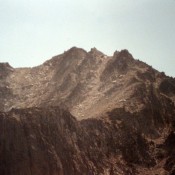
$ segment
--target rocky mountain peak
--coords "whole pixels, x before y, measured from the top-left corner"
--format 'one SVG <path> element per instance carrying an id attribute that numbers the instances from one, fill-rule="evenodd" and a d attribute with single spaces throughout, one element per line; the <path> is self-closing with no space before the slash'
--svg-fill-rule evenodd
<path id="1" fill-rule="evenodd" d="M 9 64 L 5 63 L 0 64 L 0 84 L 0 174 L 7 175 L 16 175 L 20 174 L 31 175 L 80 175 L 84 174 L 115 175 L 144 175 L 149 174 L 172 175 L 175 171 L 175 163 L 173 146 L 174 142 L 175 122 L 175 79 L 162 74 L 145 63 L 134 59 L 132 55 L 126 50 L 116 51 L 112 57 L 106 56 L 95 48 L 88 52 L 80 48 L 74 47 L 59 55 L 55 56 L 50 60 L 39 66 L 31 68 L 12 68 Z"/>
<path id="2" fill-rule="evenodd" d="M 64 56 L 70 56 L 70 57 L 74 56 L 78 56 L 78 57 L 82 55 L 86 55 L 87 52 L 83 49 L 81 48 L 73 47 L 68 50 L 64 52 Z"/>
<path id="3" fill-rule="evenodd" d="M 4 63 L 0 63 L 0 68 L 5 67 L 11 67 L 8 62 L 2 62 Z"/>
<path id="4" fill-rule="evenodd" d="M 123 62 L 132 63 L 130 62 L 134 61 L 134 59 L 131 54 L 130 54 L 128 50 L 120 50 L 122 51 L 118 51 L 114 52 L 114 58 L 117 59 L 115 60 L 119 62 Z"/>
<path id="5" fill-rule="evenodd" d="M 9 70 L 13 70 L 13 69 L 8 62 L 3 62 L 5 63 L 0 63 L 0 70 L 3 71 Z"/>
<path id="6" fill-rule="evenodd" d="M 91 48 L 91 49 L 88 53 L 94 57 L 104 56 L 104 53 L 103 53 L 94 47 L 95 48 Z"/>
<path id="7" fill-rule="evenodd" d="M 0 63 L 0 79 L 2 79 L 6 76 L 12 71 L 15 70 L 8 64 L 10 63 L 5 62 L 7 63 Z"/>

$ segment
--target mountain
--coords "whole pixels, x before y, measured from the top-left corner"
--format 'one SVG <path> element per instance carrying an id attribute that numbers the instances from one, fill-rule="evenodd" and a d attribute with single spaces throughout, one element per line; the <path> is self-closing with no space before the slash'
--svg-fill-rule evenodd
<path id="1" fill-rule="evenodd" d="M 144 175 L 148 174 L 171 175 L 175 174 L 175 78 L 167 76 L 162 72 L 156 70 L 147 64 L 135 59 L 127 50 L 115 51 L 113 56 L 108 56 L 94 48 L 88 52 L 80 48 L 73 47 L 62 54 L 55 56 L 41 65 L 31 68 L 13 68 L 7 63 L 0 63 L 0 175 L 67 175 Z"/>

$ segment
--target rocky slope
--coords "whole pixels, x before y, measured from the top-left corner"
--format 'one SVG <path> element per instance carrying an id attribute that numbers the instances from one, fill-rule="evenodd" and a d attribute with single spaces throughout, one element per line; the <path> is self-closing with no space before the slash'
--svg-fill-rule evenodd
<path id="1" fill-rule="evenodd" d="M 175 105 L 175 79 L 157 71 L 150 66 L 138 60 L 135 60 L 127 50 L 117 51 L 110 57 L 106 55 L 94 48 L 89 52 L 79 48 L 74 47 L 60 55 L 56 56 L 39 66 L 32 68 L 20 68 L 14 69 L 7 63 L 0 63 L 0 109 L 2 112 L 0 114 L 0 174 L 7 175 L 15 174 L 46 175 L 94 174 L 109 175 L 144 175 L 148 174 L 171 175 L 175 173 Z"/>

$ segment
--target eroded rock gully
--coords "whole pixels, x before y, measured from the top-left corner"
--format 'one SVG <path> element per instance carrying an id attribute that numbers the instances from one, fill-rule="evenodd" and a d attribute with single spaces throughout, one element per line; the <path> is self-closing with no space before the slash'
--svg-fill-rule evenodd
<path id="1" fill-rule="evenodd" d="M 60 55 L 56 56 L 39 66 L 32 68 L 20 68 L 14 69 L 7 63 L 0 63 L 0 175 L 93 175 L 173 175 L 175 172 L 175 108 L 174 104 L 175 100 L 175 79 L 157 71 L 147 64 L 133 58 L 131 54 L 126 50 L 120 51 L 116 51 L 113 56 L 107 56 L 93 47 L 90 52 L 74 47 Z"/>

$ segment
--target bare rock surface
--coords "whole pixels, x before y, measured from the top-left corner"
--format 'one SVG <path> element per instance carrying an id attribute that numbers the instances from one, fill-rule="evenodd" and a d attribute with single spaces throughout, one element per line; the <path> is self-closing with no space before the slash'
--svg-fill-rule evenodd
<path id="1" fill-rule="evenodd" d="M 76 175 L 82 174 L 87 175 L 149 175 L 147 174 L 172 175 L 175 173 L 175 152 L 174 148 L 175 140 L 175 79 L 157 71 L 147 64 L 133 58 L 131 54 L 126 50 L 116 51 L 113 56 L 108 56 L 99 51 L 95 47 L 88 52 L 80 48 L 74 47 L 62 54 L 55 56 L 41 65 L 31 68 L 13 68 L 7 63 L 0 63 L 0 175 Z"/>

